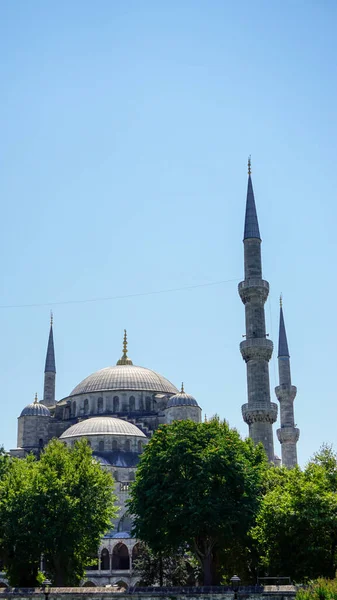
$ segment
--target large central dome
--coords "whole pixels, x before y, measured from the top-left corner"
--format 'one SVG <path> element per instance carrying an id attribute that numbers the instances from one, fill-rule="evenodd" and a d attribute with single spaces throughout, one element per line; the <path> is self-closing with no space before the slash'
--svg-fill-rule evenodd
<path id="1" fill-rule="evenodd" d="M 104 368 L 92 374 L 86 378 L 73 389 L 70 395 L 72 396 L 80 394 L 84 394 L 101 391 L 116 391 L 125 390 L 144 391 L 153 393 L 163 393 L 176 394 L 178 391 L 174 385 L 163 376 L 152 370 L 142 367 L 127 364 L 123 364 Z"/>

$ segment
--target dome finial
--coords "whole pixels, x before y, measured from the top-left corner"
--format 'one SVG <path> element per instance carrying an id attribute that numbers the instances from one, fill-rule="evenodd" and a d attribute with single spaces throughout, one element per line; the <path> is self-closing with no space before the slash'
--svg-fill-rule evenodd
<path id="1" fill-rule="evenodd" d="M 50 314 L 50 326 L 54 325 L 53 324 L 53 312 L 51 309 Z"/>
<path id="2" fill-rule="evenodd" d="M 184 384 L 182 381 L 181 388 L 181 393 L 185 393 L 184 390 Z"/>
<path id="3" fill-rule="evenodd" d="M 283 303 L 282 292 L 280 295 L 280 306 L 282 309 Z"/>
<path id="4" fill-rule="evenodd" d="M 126 329 L 124 329 L 123 348 L 123 354 L 121 358 L 121 359 L 118 360 L 116 364 L 119 365 L 131 365 L 133 364 L 131 360 L 131 359 L 128 358 L 127 353 L 127 344 L 128 346 L 127 337 L 127 333 Z"/>
<path id="5" fill-rule="evenodd" d="M 248 174 L 250 177 L 251 173 L 251 155 L 249 155 L 248 160 Z"/>
<path id="6" fill-rule="evenodd" d="M 37 392 L 35 393 L 34 404 L 37 404 L 38 402 L 38 396 Z"/>
<path id="7" fill-rule="evenodd" d="M 124 329 L 124 333 L 123 346 L 123 357 L 127 357 L 127 333 L 126 329 Z"/>

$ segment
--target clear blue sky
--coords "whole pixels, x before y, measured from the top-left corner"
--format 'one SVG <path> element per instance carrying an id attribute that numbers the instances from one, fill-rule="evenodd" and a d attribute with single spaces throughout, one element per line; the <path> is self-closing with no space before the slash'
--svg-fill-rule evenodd
<path id="1" fill-rule="evenodd" d="M 237 284 L 243 277 L 243 225 L 247 179 L 247 155 L 252 154 L 253 181 L 262 237 L 264 275 L 272 287 L 265 311 L 271 339 L 277 344 L 279 293 L 283 292 L 285 317 L 292 363 L 293 382 L 298 388 L 294 414 L 302 435 L 297 448 L 302 466 L 323 442 L 336 442 L 336 199 L 337 79 L 336 2 L 303 0 L 242 2 L 183 0 L 157 1 L 89 0 L 6 0 L 0 6 L 1 156 L 0 166 L 1 230 L 1 404 L 0 441 L 8 449 L 16 446 L 16 418 L 37 392 L 41 398 L 50 309 L 54 310 L 58 399 L 68 395 L 73 387 L 91 372 L 116 362 L 121 353 L 123 328 L 128 330 L 130 355 L 134 363 L 157 370 L 178 386 L 183 379 L 186 390 L 194 395 L 207 415 L 217 413 L 246 435 L 248 430 L 241 417 L 241 404 L 246 401 L 246 368 L 238 350 L 244 329 L 244 308 L 237 293 Z M 67 301 L 131 295 L 229 280 L 233 281 L 193 289 L 98 302 L 59 304 Z M 270 369 L 272 394 L 277 381 L 276 351 Z M 280 455 L 280 447 L 275 437 L 275 450 Z M 43 305 L 21 308 L 13 305 Z"/>

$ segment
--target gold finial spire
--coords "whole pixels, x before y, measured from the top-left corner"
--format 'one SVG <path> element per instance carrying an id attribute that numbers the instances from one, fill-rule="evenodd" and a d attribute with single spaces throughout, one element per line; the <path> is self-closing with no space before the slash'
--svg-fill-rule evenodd
<path id="1" fill-rule="evenodd" d="M 181 393 L 185 393 L 184 390 L 184 384 L 182 381 L 181 388 Z"/>
<path id="2" fill-rule="evenodd" d="M 38 402 L 38 397 L 37 393 L 35 393 L 34 404 L 37 404 Z"/>
<path id="3" fill-rule="evenodd" d="M 248 174 L 250 177 L 251 173 L 251 155 L 249 155 L 248 160 Z"/>
<path id="4" fill-rule="evenodd" d="M 126 329 L 124 329 L 123 348 L 123 354 L 121 358 L 117 361 L 117 365 L 131 365 L 133 364 L 131 359 L 128 358 L 127 353 L 127 344 L 128 346 L 127 337 L 127 333 Z"/>
<path id="5" fill-rule="evenodd" d="M 127 357 L 127 333 L 126 329 L 124 329 L 124 333 L 123 346 L 123 357 Z"/>
<path id="6" fill-rule="evenodd" d="M 53 312 L 51 309 L 50 314 L 50 324 L 52 327 L 53 323 Z"/>
<path id="7" fill-rule="evenodd" d="M 280 295 L 280 307 L 282 308 L 283 303 L 282 292 Z"/>

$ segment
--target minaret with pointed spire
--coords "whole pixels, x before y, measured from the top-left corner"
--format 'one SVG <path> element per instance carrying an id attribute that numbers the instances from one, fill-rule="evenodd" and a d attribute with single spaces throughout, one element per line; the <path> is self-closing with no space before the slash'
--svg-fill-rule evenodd
<path id="1" fill-rule="evenodd" d="M 295 427 L 294 416 L 294 409 L 293 405 L 297 391 L 296 387 L 292 385 L 291 381 L 290 358 L 284 320 L 282 302 L 282 295 L 280 301 L 279 343 L 278 352 L 279 386 L 275 387 L 275 392 L 280 404 L 280 423 L 281 427 L 277 431 L 278 440 L 281 442 L 282 461 L 282 465 L 288 468 L 294 468 L 297 464 L 297 449 L 296 445 L 299 438 L 300 430 Z"/>
<path id="2" fill-rule="evenodd" d="M 270 463 L 274 461 L 273 423 L 277 420 L 277 404 L 270 401 L 269 363 L 273 349 L 273 343 L 266 336 L 264 305 L 269 293 L 269 283 L 262 278 L 261 241 L 251 176 L 251 161 L 249 156 L 248 165 L 248 182 L 244 234 L 244 265 L 245 279 L 239 285 L 238 291 L 245 308 L 246 333 L 240 345 L 241 354 L 247 365 L 247 380 L 248 402 L 242 406 L 243 419 L 249 425 L 249 435 L 255 443 L 263 442 Z"/>
<path id="3" fill-rule="evenodd" d="M 55 355 L 54 351 L 53 328 L 53 314 L 51 311 L 49 337 L 48 342 L 46 358 L 45 364 L 44 379 L 44 394 L 42 402 L 46 407 L 55 405 L 55 384 L 56 376 Z"/>

